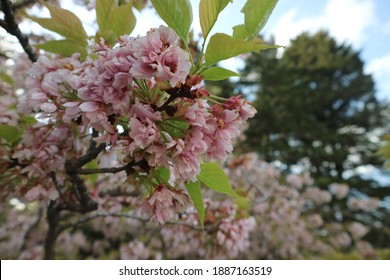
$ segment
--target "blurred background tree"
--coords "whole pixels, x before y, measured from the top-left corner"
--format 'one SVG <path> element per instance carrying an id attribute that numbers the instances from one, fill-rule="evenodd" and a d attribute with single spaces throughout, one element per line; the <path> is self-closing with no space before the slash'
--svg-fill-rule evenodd
<path id="1" fill-rule="evenodd" d="M 374 83 L 372 77 L 364 72 L 364 65 L 359 53 L 346 44 L 339 44 L 326 33 L 321 31 L 313 35 L 305 33 L 296 38 L 279 58 L 276 50 L 250 55 L 245 61 L 245 66 L 242 72 L 243 78 L 240 82 L 241 87 L 251 86 L 255 93 L 254 103 L 259 113 L 251 120 L 247 133 L 247 143 L 249 150 L 257 151 L 267 161 L 280 161 L 289 167 L 298 165 L 305 170 L 309 171 L 319 185 L 325 186 L 332 182 L 341 182 L 345 180 L 346 171 L 351 171 L 360 166 L 370 164 L 378 165 L 381 161 L 374 155 L 378 149 L 386 120 L 385 116 L 387 105 L 380 103 L 376 97 Z"/>

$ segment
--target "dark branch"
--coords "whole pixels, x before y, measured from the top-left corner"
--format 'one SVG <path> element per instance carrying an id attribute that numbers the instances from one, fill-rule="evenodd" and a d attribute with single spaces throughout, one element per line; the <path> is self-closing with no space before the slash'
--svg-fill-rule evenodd
<path id="1" fill-rule="evenodd" d="M 140 162 L 135 162 L 133 161 L 121 167 L 104 168 L 94 169 L 81 169 L 81 168 L 76 170 L 77 173 L 80 174 L 86 175 L 90 174 L 105 173 L 117 173 L 123 171 L 131 170 L 132 168 L 133 167 L 138 165 L 142 163 Z"/>
<path id="2" fill-rule="evenodd" d="M 165 91 L 170 95 L 169 97 L 158 109 L 157 107 L 157 111 L 162 111 L 167 109 L 170 103 L 176 99 L 176 98 L 185 97 L 190 99 L 194 99 L 195 97 L 193 93 L 191 91 L 191 87 L 190 87 L 186 85 L 183 85 L 179 88 L 171 88 Z"/>
<path id="3" fill-rule="evenodd" d="M 35 62 L 37 59 L 37 55 L 29 43 L 28 37 L 22 33 L 16 21 L 14 13 L 11 2 L 8 0 L 0 0 L 2 10 L 4 14 L 4 20 L 2 20 L 1 25 L 7 32 L 16 37 L 31 61 Z"/>
<path id="4" fill-rule="evenodd" d="M 105 149 L 106 145 L 105 143 L 101 143 L 98 147 L 97 144 L 94 140 L 91 140 L 91 142 L 90 146 L 87 151 L 85 155 L 76 160 L 77 164 L 77 168 L 78 166 L 79 168 L 93 160 Z"/>
<path id="5" fill-rule="evenodd" d="M 0 26 L 6 30 L 7 30 L 7 24 L 5 20 L 0 19 Z"/>
<path id="6" fill-rule="evenodd" d="M 12 7 L 13 10 L 15 11 L 31 5 L 37 2 L 37 0 L 27 0 L 17 3 L 15 3 Z"/>

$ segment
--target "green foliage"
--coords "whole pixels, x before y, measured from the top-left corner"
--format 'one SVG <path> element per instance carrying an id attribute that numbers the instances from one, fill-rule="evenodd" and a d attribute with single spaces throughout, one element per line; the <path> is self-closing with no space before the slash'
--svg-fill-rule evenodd
<path id="1" fill-rule="evenodd" d="M 264 26 L 271 14 L 278 1 L 279 0 L 261 0 L 263 1 L 255 0 L 248 0 L 245 5 L 241 11 L 245 16 L 245 21 L 244 28 L 240 27 L 234 29 L 236 36 L 238 31 L 240 35 L 239 38 L 244 38 L 248 40 L 252 39 L 259 34 L 259 33 Z M 241 36 L 245 33 L 244 37 Z"/>
<path id="2" fill-rule="evenodd" d="M 133 1 L 121 6 L 118 6 L 117 1 L 111 0 L 98 0 L 96 3 L 96 12 L 97 20 L 99 27 L 99 31 L 96 37 L 103 38 L 112 44 L 122 35 L 126 34 L 130 34 L 133 30 L 136 23 L 136 19 L 132 11 Z"/>
<path id="3" fill-rule="evenodd" d="M 189 0 L 151 0 L 154 7 L 157 11 L 160 17 L 164 20 L 167 25 L 176 31 L 176 32 L 184 42 L 186 44 L 190 43 L 188 37 L 191 24 L 193 19 L 192 8 Z"/>
<path id="4" fill-rule="evenodd" d="M 216 22 L 219 15 L 222 10 L 229 4 L 230 0 L 201 0 L 199 6 L 199 16 L 203 37 L 205 41 L 209 33 Z"/>
<path id="5" fill-rule="evenodd" d="M 211 37 L 205 53 L 206 66 L 210 66 L 220 61 L 224 60 L 246 53 L 251 52 L 255 52 L 271 48 L 276 48 L 277 46 L 266 45 L 252 42 L 248 42 L 244 40 L 238 38 L 234 38 L 226 34 L 222 33 L 216 33 Z"/>
<path id="6" fill-rule="evenodd" d="M 5 73 L 0 73 L 0 80 L 1 80 L 10 85 L 14 84 L 13 83 L 13 81 L 12 77 Z"/>
<path id="7" fill-rule="evenodd" d="M 390 134 L 385 136 L 385 141 L 386 141 L 384 145 L 379 149 L 377 154 L 384 160 L 385 160 L 385 166 L 388 168 L 390 168 Z"/>
<path id="8" fill-rule="evenodd" d="M 216 66 L 217 67 L 212 67 L 205 70 L 202 74 L 205 80 L 214 81 L 218 81 L 226 79 L 233 76 L 239 76 L 239 74 L 233 71 L 223 68 Z"/>
<path id="9" fill-rule="evenodd" d="M 52 6 L 47 3 L 42 1 L 42 5 L 49 9 L 51 18 L 40 18 L 28 15 L 26 15 L 28 18 L 38 23 L 44 28 L 64 36 L 67 40 L 51 41 L 37 45 L 37 47 L 54 53 L 58 53 L 62 55 L 68 55 L 78 50 L 82 56 L 85 56 L 88 36 L 84 29 L 80 19 L 75 14 L 68 10 Z"/>
<path id="10" fill-rule="evenodd" d="M 208 187 L 213 190 L 217 192 L 223 193 L 229 195 L 233 197 L 237 197 L 238 195 L 232 188 L 230 184 L 229 179 L 225 173 L 222 169 L 217 163 L 213 162 L 202 163 L 200 173 L 197 178 Z"/>
<path id="11" fill-rule="evenodd" d="M 174 119 L 169 119 L 159 123 L 159 126 L 167 132 L 172 138 L 176 139 L 182 137 L 189 127 L 189 125 L 185 120 L 178 118 Z"/>
<path id="12" fill-rule="evenodd" d="M 53 40 L 40 44 L 36 44 L 35 47 L 36 47 L 43 50 L 54 53 L 57 53 L 65 57 L 68 57 L 75 53 L 79 53 L 82 59 L 85 59 L 87 52 L 85 46 L 80 44 L 77 42 L 73 40 Z"/>
<path id="13" fill-rule="evenodd" d="M 156 168 L 153 172 L 153 177 L 163 181 L 165 184 L 169 185 L 168 182 L 170 178 L 170 172 L 168 168 L 160 167 L 158 168 Z"/>
<path id="14" fill-rule="evenodd" d="M 17 128 L 13 126 L 9 125 L 0 125 L 0 139 L 4 139 L 6 142 L 12 146 L 16 144 L 21 138 L 22 136 L 22 132 Z"/>
<path id="15" fill-rule="evenodd" d="M 390 249 L 381 249 L 383 250 L 378 250 L 376 251 L 378 255 L 378 259 L 383 260 L 390 260 Z"/>
<path id="16" fill-rule="evenodd" d="M 201 182 L 197 181 L 195 182 L 190 182 L 185 185 L 185 187 L 187 190 L 192 200 L 197 211 L 199 222 L 203 229 L 204 223 L 205 212 L 203 199 L 200 187 L 200 183 Z"/>
<path id="17" fill-rule="evenodd" d="M 142 11 L 146 6 L 148 2 L 143 0 L 134 0 L 134 5 L 133 3 L 134 9 L 135 7 L 138 11 Z"/>
<path id="18" fill-rule="evenodd" d="M 110 15 L 112 10 L 118 6 L 117 0 L 97 0 L 95 5 L 96 11 L 96 17 L 99 28 L 101 32 L 105 32 L 104 31 L 109 29 L 109 27 L 107 24 Z"/>
<path id="19" fill-rule="evenodd" d="M 87 42 L 86 41 L 88 37 L 85 31 L 79 18 L 75 14 L 68 10 L 53 6 L 45 2 L 41 2 L 45 7 L 49 9 L 51 18 L 41 18 L 30 16 L 27 17 L 36 22 L 45 28 L 49 30 L 59 34 L 65 37 L 77 41 Z"/>
<path id="20" fill-rule="evenodd" d="M 325 255 L 323 259 L 330 260 L 359 260 L 363 259 L 363 256 L 359 253 L 355 251 L 353 251 L 351 252 L 346 253 L 340 252 L 333 252 L 333 253 L 326 256 Z"/>

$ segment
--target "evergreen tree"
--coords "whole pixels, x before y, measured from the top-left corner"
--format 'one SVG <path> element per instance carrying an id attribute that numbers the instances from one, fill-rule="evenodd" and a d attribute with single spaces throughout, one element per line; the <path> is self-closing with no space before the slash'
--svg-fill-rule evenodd
<path id="1" fill-rule="evenodd" d="M 379 139 L 376 135 L 382 133 L 384 119 L 385 107 L 376 99 L 373 78 L 364 72 L 364 65 L 359 53 L 346 44 L 339 44 L 326 33 L 321 31 L 313 35 L 304 33 L 291 42 L 291 46 L 285 49 L 280 58 L 275 50 L 251 55 L 246 60 L 246 65 L 242 72 L 243 78 L 240 85 L 254 87 L 256 94 L 255 105 L 258 111 L 257 116 L 251 120 L 247 135 L 247 144 L 251 150 L 257 151 L 268 161 L 278 160 L 290 166 L 299 164 L 309 170 L 320 185 L 326 185 L 331 182 L 342 181 L 346 170 L 352 170 L 359 165 L 380 163 L 373 155 L 378 150 Z"/>

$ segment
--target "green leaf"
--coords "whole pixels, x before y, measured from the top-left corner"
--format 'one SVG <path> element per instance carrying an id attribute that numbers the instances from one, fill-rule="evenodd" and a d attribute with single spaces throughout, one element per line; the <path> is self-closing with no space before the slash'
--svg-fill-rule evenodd
<path id="1" fill-rule="evenodd" d="M 84 44 L 80 44 L 80 41 L 68 40 L 54 40 L 43 43 L 35 45 L 37 48 L 50 52 L 59 54 L 65 57 L 68 57 L 75 53 L 80 53 L 81 58 L 83 59 L 86 57 L 87 53 L 86 49 Z"/>
<path id="2" fill-rule="evenodd" d="M 134 6 L 138 11 L 142 11 L 146 6 L 147 5 L 147 1 L 141 0 L 134 0 Z"/>
<path id="3" fill-rule="evenodd" d="M 12 77 L 7 74 L 3 73 L 0 73 L 0 80 L 1 80 L 10 85 L 14 84 L 13 83 L 13 81 Z"/>
<path id="4" fill-rule="evenodd" d="M 22 115 L 20 119 L 20 121 L 22 124 L 29 125 L 33 125 L 35 124 L 39 122 L 35 119 L 35 117 L 28 115 Z"/>
<path id="5" fill-rule="evenodd" d="M 176 139 L 182 137 L 189 127 L 189 125 L 185 120 L 179 119 L 169 119 L 168 120 L 164 120 L 164 121 L 159 123 L 159 126 L 165 131 L 173 138 Z"/>
<path id="6" fill-rule="evenodd" d="M 95 5 L 96 9 L 96 17 L 98 25 L 100 30 L 103 31 L 107 30 L 107 21 L 113 8 L 117 7 L 117 0 L 97 0 Z"/>
<path id="7" fill-rule="evenodd" d="M 78 41 L 84 41 L 86 46 L 88 36 L 84 29 L 82 24 L 79 18 L 75 14 L 68 10 L 57 7 L 52 6 L 45 2 L 41 1 L 42 4 L 49 9 L 52 18 L 40 18 L 32 16 L 27 15 L 27 17 L 41 25 L 43 27 L 47 29 L 57 33 L 69 39 L 72 39 Z"/>
<path id="8" fill-rule="evenodd" d="M 248 199 L 249 198 L 247 198 L 243 196 L 239 196 L 235 198 L 235 204 L 240 208 L 238 209 L 245 210 L 249 210 L 250 208 L 250 203 Z"/>
<path id="9" fill-rule="evenodd" d="M 154 177 L 157 177 L 161 179 L 164 183 L 168 184 L 168 182 L 170 178 L 170 170 L 168 168 L 162 167 L 158 167 L 160 168 L 156 168 L 153 173 Z"/>
<path id="10" fill-rule="evenodd" d="M 114 8 L 111 12 L 107 21 L 107 29 L 104 31 L 109 30 L 112 32 L 113 36 L 111 34 L 110 38 L 106 38 L 112 43 L 121 36 L 126 34 L 130 34 L 134 28 L 136 23 L 136 19 L 133 13 L 132 8 L 132 0 L 128 4 Z"/>
<path id="11" fill-rule="evenodd" d="M 246 41 L 238 38 L 234 38 L 226 34 L 222 33 L 216 33 L 211 37 L 206 50 L 205 57 L 207 67 L 217 62 L 246 53 L 250 52 L 259 51 L 271 48 L 276 48 L 279 46 L 276 46 L 261 44 Z"/>
<path id="12" fill-rule="evenodd" d="M 191 24 L 193 19 L 192 8 L 189 0 L 151 0 L 154 7 L 157 11 L 160 16 L 168 26 L 175 30 L 175 31 L 181 38 L 187 45 L 189 41 L 188 36 Z"/>
<path id="13" fill-rule="evenodd" d="M 218 17 L 221 11 L 227 6 L 230 1 L 231 0 L 201 0 L 199 6 L 199 16 L 203 37 L 205 40 L 217 20 Z"/>
<path id="14" fill-rule="evenodd" d="M 0 125 L 0 138 L 1 138 L 5 139 L 8 143 L 12 144 L 20 140 L 21 138 L 21 132 L 16 127 L 9 125 Z"/>
<path id="15" fill-rule="evenodd" d="M 241 11 L 245 16 L 245 27 L 247 36 L 246 39 L 251 39 L 257 36 L 268 20 L 272 12 L 278 1 L 279 0 L 247 0 L 246 4 Z"/>
<path id="16" fill-rule="evenodd" d="M 210 162 L 201 164 L 201 169 L 200 173 L 197 178 L 208 187 L 214 191 L 230 195 L 234 197 L 238 197 L 239 196 L 231 187 L 229 179 L 225 173 L 222 169 L 217 163 L 213 162 Z"/>
<path id="17" fill-rule="evenodd" d="M 204 223 L 205 212 L 203 199 L 200 187 L 200 183 L 201 182 L 197 181 L 195 182 L 190 182 L 186 184 L 185 185 L 185 189 L 186 188 L 192 200 L 197 211 L 198 215 L 199 223 L 203 229 Z"/>
<path id="18" fill-rule="evenodd" d="M 241 25 L 237 25 L 233 27 L 233 36 L 234 38 L 245 39 L 247 38 L 247 33 L 246 28 L 244 24 L 239 24 Z"/>
<path id="19" fill-rule="evenodd" d="M 223 80 L 233 76 L 239 76 L 239 74 L 233 71 L 223 68 L 216 66 L 217 67 L 212 67 L 205 70 L 202 74 L 205 80 L 216 81 Z"/>

